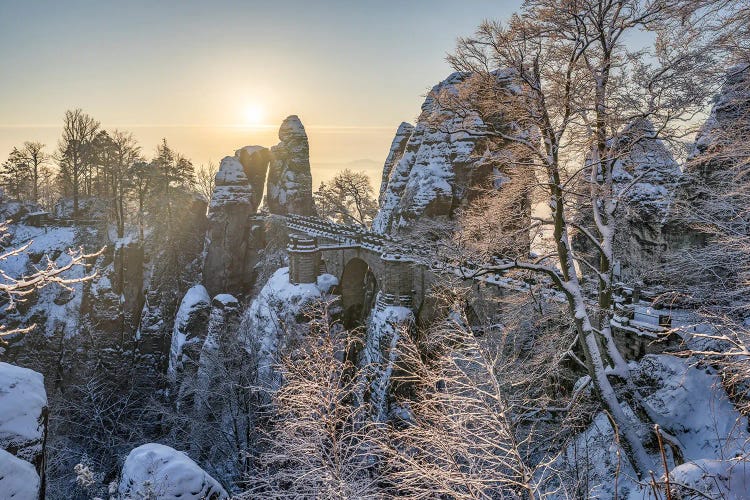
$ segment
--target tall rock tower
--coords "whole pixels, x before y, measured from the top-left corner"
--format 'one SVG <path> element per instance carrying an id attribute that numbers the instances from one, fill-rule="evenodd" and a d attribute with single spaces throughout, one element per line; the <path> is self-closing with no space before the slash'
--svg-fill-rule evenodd
<path id="1" fill-rule="evenodd" d="M 276 214 L 317 215 L 313 202 L 312 191 L 312 178 L 310 168 L 308 139 L 303 125 L 296 115 L 291 115 L 284 120 L 279 129 L 279 144 L 271 148 L 271 158 L 267 183 L 267 202 L 270 213 Z"/>

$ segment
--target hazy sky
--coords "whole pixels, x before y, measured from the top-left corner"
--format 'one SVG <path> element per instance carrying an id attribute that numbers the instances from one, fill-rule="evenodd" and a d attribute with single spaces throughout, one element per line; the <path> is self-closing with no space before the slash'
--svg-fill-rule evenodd
<path id="1" fill-rule="evenodd" d="M 289 114 L 298 114 L 308 130 L 315 177 L 334 164 L 369 158 L 381 164 L 396 128 L 401 121 L 414 121 L 426 91 L 451 72 L 444 56 L 454 48 L 456 36 L 469 35 L 484 18 L 505 18 L 520 6 L 520 0 L 482 0 L 338 1 L 334 0 L 158 1 L 27 1 L 0 0 L 0 156 L 4 157 L 13 145 L 32 138 L 54 146 L 65 109 L 81 107 L 108 128 L 125 128 L 134 132 L 148 155 L 162 136 L 197 163 L 220 159 L 241 146 L 254 143 L 272 146 L 280 121 Z"/>

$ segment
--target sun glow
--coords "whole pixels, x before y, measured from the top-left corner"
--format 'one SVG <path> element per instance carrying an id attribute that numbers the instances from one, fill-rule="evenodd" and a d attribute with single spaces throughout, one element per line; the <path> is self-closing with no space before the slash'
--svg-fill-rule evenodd
<path id="1" fill-rule="evenodd" d="M 255 104 L 250 104 L 245 109 L 244 116 L 245 124 L 253 126 L 261 125 L 264 117 L 264 112 L 263 108 L 259 105 Z"/>

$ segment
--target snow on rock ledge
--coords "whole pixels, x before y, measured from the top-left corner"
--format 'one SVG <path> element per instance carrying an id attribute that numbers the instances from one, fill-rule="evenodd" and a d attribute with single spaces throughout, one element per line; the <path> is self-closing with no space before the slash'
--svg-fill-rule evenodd
<path id="1" fill-rule="evenodd" d="M 404 153 L 409 140 L 414 130 L 414 126 L 406 122 L 402 122 L 398 128 L 389 150 L 389 153 L 385 161 L 383 169 L 379 198 L 379 205 L 383 205 L 390 177 L 393 170 L 400 160 Z"/>
<path id="2" fill-rule="evenodd" d="M 749 439 L 747 418 L 740 415 L 733 405 L 722 387 L 720 378 L 711 367 L 700 369 L 689 365 L 691 361 L 667 355 L 647 355 L 641 360 L 637 374 L 639 386 L 644 397 L 642 404 L 651 419 L 676 438 L 681 446 L 681 452 L 685 460 L 730 458 L 743 451 L 744 443 Z M 656 389 L 649 390 L 649 386 Z"/>
<path id="3" fill-rule="evenodd" d="M 380 209 L 373 223 L 373 230 L 380 233 L 391 233 L 406 227 L 421 217 L 450 217 L 456 208 L 467 202 L 478 188 L 490 188 L 499 174 L 505 175 L 510 166 L 508 151 L 504 151 L 501 141 L 481 137 L 481 133 L 488 128 L 477 112 L 456 113 L 450 104 L 456 97 L 471 91 L 470 82 L 471 74 L 456 72 L 432 88 L 424 102 L 415 128 L 403 123 L 398 129 L 383 169 L 384 182 L 380 190 Z M 515 91 L 510 72 L 497 71 L 497 85 Z"/>
<path id="4" fill-rule="evenodd" d="M 361 353 L 359 361 L 360 368 L 368 372 L 369 385 L 366 389 L 372 402 L 375 413 L 374 417 L 378 421 L 386 421 L 389 411 L 391 376 L 396 365 L 398 352 L 397 346 L 402 334 L 413 324 L 415 318 L 411 309 L 401 306 L 387 305 L 376 299 L 376 305 L 367 323 L 366 341 Z"/>
<path id="5" fill-rule="evenodd" d="M 172 379 L 176 378 L 178 373 L 182 371 L 186 356 L 197 361 L 201 346 L 204 337 L 211 306 L 211 300 L 205 287 L 199 284 L 192 287 L 187 291 L 181 302 L 175 318 L 170 351 L 168 374 Z"/>
<path id="6" fill-rule="evenodd" d="M 0 494 L 4 499 L 25 500 L 35 500 L 40 498 L 40 478 L 33 466 L 29 463 L 14 456 L 6 451 L 0 449 Z"/>
<path id="7" fill-rule="evenodd" d="M 289 282 L 289 268 L 285 267 L 276 271 L 264 286 L 257 297 L 243 315 L 240 331 L 247 341 L 248 349 L 256 353 L 258 357 L 258 371 L 261 379 L 274 385 L 276 382 L 272 367 L 276 360 L 276 353 L 283 349 L 287 336 L 294 334 L 294 328 L 306 322 L 306 318 L 301 317 L 305 307 L 317 300 L 323 298 L 338 281 L 335 276 L 326 274 L 319 276 L 316 284 L 293 284 Z"/>
<path id="8" fill-rule="evenodd" d="M 214 500 L 230 498 L 222 486 L 184 453 L 164 445 L 153 443 L 148 443 L 133 449 L 129 454 L 123 466 L 118 492 L 124 498 L 151 498 L 183 500 L 199 499 Z"/>
<path id="9" fill-rule="evenodd" d="M 209 218 L 212 211 L 219 209 L 225 205 L 230 204 L 250 204 L 251 196 L 251 188 L 247 177 L 244 171 L 242 163 L 236 158 L 227 156 L 221 161 L 219 170 L 215 176 L 215 186 L 209 206 Z"/>
<path id="10" fill-rule="evenodd" d="M 47 398 L 42 374 L 32 370 L 0 362 L 0 448 L 7 451 L 39 468 L 43 465 L 44 445 L 46 430 L 47 408 Z"/>

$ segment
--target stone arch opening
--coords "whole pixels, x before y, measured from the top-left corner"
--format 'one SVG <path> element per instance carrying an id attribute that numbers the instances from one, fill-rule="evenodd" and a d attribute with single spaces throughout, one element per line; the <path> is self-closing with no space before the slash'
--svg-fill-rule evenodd
<path id="1" fill-rule="evenodd" d="M 375 276 L 368 264 L 363 259 L 354 258 L 347 262 L 344 268 L 340 284 L 341 297 L 343 309 L 343 323 L 346 328 L 353 328 L 364 323 L 368 313 L 372 308 L 378 288 Z"/>

